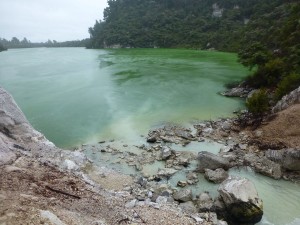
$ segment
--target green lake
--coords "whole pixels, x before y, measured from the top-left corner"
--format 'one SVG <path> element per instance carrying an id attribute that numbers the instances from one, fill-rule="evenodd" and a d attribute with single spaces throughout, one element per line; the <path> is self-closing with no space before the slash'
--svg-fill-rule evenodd
<path id="1" fill-rule="evenodd" d="M 169 122 L 187 123 L 193 120 L 213 119 L 230 116 L 234 110 L 242 108 L 244 103 L 239 99 L 227 98 L 217 94 L 224 89 L 224 84 L 241 79 L 247 74 L 247 70 L 237 63 L 236 54 L 190 50 L 162 49 L 126 49 L 104 50 L 87 50 L 83 48 L 38 48 L 36 49 L 15 49 L 0 53 L 0 85 L 7 89 L 14 97 L 33 126 L 59 147 L 72 147 L 79 144 L 95 142 L 104 139 L 134 139 L 137 135 L 146 134 L 150 128 Z"/>

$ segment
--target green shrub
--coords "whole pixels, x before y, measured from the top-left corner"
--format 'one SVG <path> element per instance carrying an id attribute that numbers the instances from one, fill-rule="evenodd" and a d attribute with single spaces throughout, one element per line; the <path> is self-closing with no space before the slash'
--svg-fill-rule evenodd
<path id="1" fill-rule="evenodd" d="M 249 111 L 255 115 L 261 115 L 269 109 L 269 99 L 266 90 L 260 90 L 256 92 L 251 96 L 251 97 L 247 99 L 246 104 L 247 107 Z"/>
<path id="2" fill-rule="evenodd" d="M 300 86 L 300 74 L 293 73 L 283 78 L 278 85 L 275 95 L 276 100 L 280 100 L 282 97 L 290 92 Z"/>
<path id="3" fill-rule="evenodd" d="M 277 83 L 280 81 L 281 77 L 284 72 L 284 65 L 283 61 L 279 58 L 274 58 L 276 59 L 270 59 L 266 64 L 258 66 L 257 70 L 254 73 L 254 74 L 246 78 L 246 80 L 247 84 L 253 87 L 257 88 L 268 87 L 273 88 L 271 87 L 276 87 Z"/>

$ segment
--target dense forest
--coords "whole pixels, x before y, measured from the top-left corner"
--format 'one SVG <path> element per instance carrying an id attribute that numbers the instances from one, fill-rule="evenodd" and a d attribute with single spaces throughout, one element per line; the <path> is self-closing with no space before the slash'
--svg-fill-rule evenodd
<path id="1" fill-rule="evenodd" d="M 72 41 L 58 42 L 54 40 L 53 41 L 49 40 L 46 42 L 34 43 L 27 39 L 28 38 L 23 38 L 23 40 L 19 40 L 18 38 L 14 37 L 10 40 L 2 39 L 0 37 L 0 50 L 2 45 L 3 49 L 20 48 L 26 48 L 45 47 L 85 47 L 89 41 L 89 39 L 78 40 Z"/>
<path id="2" fill-rule="evenodd" d="M 140 0 L 108 0 L 108 6 L 103 13 L 103 21 L 97 21 L 93 27 L 89 28 L 90 38 L 87 48 L 134 48 L 138 47 L 147 48 L 182 48 L 205 49 L 233 52 L 238 52 L 240 62 L 252 70 L 252 74 L 246 80 L 245 85 L 262 90 L 253 97 L 254 105 L 256 100 L 268 104 L 270 99 L 277 100 L 287 93 L 300 85 L 300 0 L 213 0 L 152 0 L 148 1 Z M 258 107 L 263 109 L 262 105 L 258 102 Z"/>
<path id="3" fill-rule="evenodd" d="M 108 0 L 108 6 L 103 12 L 104 21 L 97 21 L 93 28 L 89 29 L 91 40 L 90 47 L 95 48 L 119 46 L 124 47 L 182 47 L 206 49 L 214 48 L 218 50 L 229 51 L 237 51 L 240 43 L 240 34 L 243 27 L 253 18 L 269 12 L 284 2 L 281 0 L 217 0 L 213 1 L 209 0 L 153 0 L 149 1 L 135 0 Z"/>

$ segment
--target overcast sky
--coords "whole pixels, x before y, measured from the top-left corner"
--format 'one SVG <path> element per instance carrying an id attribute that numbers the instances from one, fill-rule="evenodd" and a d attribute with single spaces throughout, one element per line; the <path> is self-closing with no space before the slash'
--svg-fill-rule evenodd
<path id="1" fill-rule="evenodd" d="M 13 36 L 22 39 L 25 37 L 32 42 L 44 42 L 49 39 L 58 41 L 75 40 L 87 38 L 89 37 L 88 28 L 94 25 L 95 21 L 103 18 L 103 10 L 107 5 L 107 0 L 0 0 L 0 37 L 10 40 Z"/>

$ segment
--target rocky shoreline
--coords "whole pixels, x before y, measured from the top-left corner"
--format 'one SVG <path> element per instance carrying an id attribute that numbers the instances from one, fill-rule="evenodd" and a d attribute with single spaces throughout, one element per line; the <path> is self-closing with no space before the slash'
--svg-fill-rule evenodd
<path id="1" fill-rule="evenodd" d="M 48 207 L 35 203 L 29 210 L 35 210 L 36 217 L 29 219 L 30 212 L 20 213 L 32 223 L 41 221 L 53 224 L 82 224 L 84 219 L 84 224 L 193 224 L 254 224 L 261 220 L 263 213 L 263 204 L 253 184 L 247 179 L 229 176 L 227 170 L 231 168 L 251 167 L 254 171 L 273 178 L 299 181 L 300 152 L 298 147 L 291 148 L 285 144 L 276 142 L 267 143 L 262 139 L 264 132 L 259 129 L 253 130 L 241 127 L 241 120 L 245 121 L 249 120 L 247 113 L 242 114 L 238 117 L 197 123 L 191 128 L 170 125 L 151 131 L 145 139 L 148 143 L 140 146 L 130 146 L 126 143 L 119 147 L 114 147 L 115 142 L 100 142 L 96 145 L 85 145 L 74 151 L 63 150 L 56 147 L 41 134 L 33 129 L 10 95 L 4 90 L 0 88 L 0 99 L 1 103 L 0 116 L 0 156 L 1 177 L 5 178 L 0 185 L 0 198 L 4 200 L 9 198 L 10 176 L 21 176 L 26 169 L 28 175 L 35 177 L 36 170 L 48 174 L 50 170 L 53 176 L 41 182 L 35 178 L 33 183 L 38 187 L 32 187 L 26 190 L 16 188 L 15 200 L 18 204 L 27 198 L 32 203 L 34 198 L 42 199 L 48 203 L 52 201 L 47 195 L 64 203 L 57 202 Z M 199 173 L 204 174 L 208 181 L 220 184 L 218 191 L 220 195 L 215 199 L 207 192 L 193 193 L 190 188 L 198 182 Z M 116 172 L 96 163 L 92 156 L 98 154 L 114 160 L 115 164 L 126 165 L 134 170 L 131 176 Z M 185 150 L 188 146 L 207 141 L 214 141 L 223 145 L 218 154 L 212 154 L 209 150 L 200 152 Z M 10 222 L 20 215 L 13 208 L 6 205 L 0 211 L 6 211 L 0 221 L 9 224 L 23 224 Z M 184 170 L 186 174 L 186 179 L 179 180 L 175 186 L 168 183 L 171 177 Z M 161 166 L 150 175 L 145 168 L 157 163 Z M 93 199 L 90 210 L 85 211 L 81 208 L 87 204 L 82 200 Z M 97 201 L 102 202 L 102 206 L 92 207 Z M 65 214 L 57 213 L 61 207 L 65 209 Z M 70 207 L 72 201 L 76 207 Z M 68 222 L 71 217 L 73 222 Z"/>

